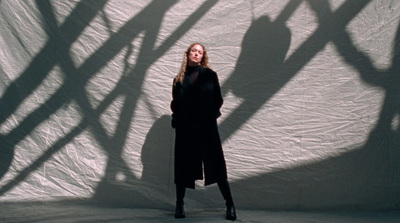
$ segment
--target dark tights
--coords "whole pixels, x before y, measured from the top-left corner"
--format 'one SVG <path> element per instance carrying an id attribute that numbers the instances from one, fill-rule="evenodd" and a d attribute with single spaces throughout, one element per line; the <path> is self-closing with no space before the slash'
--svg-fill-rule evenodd
<path id="1" fill-rule="evenodd" d="M 230 189 L 229 184 L 227 180 L 223 180 L 218 182 L 217 181 L 218 186 L 225 201 L 226 201 L 226 205 L 233 205 L 233 201 Z M 186 187 L 181 185 L 176 185 L 176 189 L 177 203 L 183 203 L 184 197 L 185 195 Z"/>
<path id="2" fill-rule="evenodd" d="M 183 203 L 183 200 L 185 195 L 186 187 L 181 185 L 176 185 L 176 189 L 177 203 Z"/>
<path id="3" fill-rule="evenodd" d="M 233 205 L 233 201 L 230 189 L 229 184 L 227 180 L 225 180 L 217 182 L 219 188 L 223 197 L 226 202 L 227 205 Z"/>

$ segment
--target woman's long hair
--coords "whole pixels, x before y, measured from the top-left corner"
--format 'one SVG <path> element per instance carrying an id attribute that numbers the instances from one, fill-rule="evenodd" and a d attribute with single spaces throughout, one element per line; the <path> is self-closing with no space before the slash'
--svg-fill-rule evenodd
<path id="1" fill-rule="evenodd" d="M 203 55 L 200 65 L 206 68 L 209 68 L 209 61 L 206 49 L 205 49 L 204 45 L 203 45 L 199 43 L 192 43 L 187 49 L 184 54 L 184 55 L 180 70 L 178 74 L 175 78 L 174 81 L 174 85 L 179 82 L 182 83 L 185 75 L 187 66 L 188 56 L 192 47 L 196 45 L 200 45 L 203 49 Z"/>

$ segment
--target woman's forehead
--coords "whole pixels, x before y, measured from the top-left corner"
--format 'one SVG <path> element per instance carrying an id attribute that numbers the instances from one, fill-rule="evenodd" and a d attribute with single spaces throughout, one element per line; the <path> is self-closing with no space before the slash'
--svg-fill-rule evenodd
<path id="1" fill-rule="evenodd" d="M 203 47 L 201 45 L 197 44 L 196 44 L 194 45 L 193 45 L 191 49 L 203 50 Z"/>

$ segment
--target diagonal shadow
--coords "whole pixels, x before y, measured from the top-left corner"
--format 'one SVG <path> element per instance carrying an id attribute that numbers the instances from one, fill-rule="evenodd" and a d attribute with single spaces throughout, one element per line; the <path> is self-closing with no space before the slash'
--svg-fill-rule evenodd
<path id="1" fill-rule="evenodd" d="M 7 89 L 0 102 L 6 104 L 2 117 L 6 117 L 14 112 L 19 105 L 30 93 L 34 91 L 57 62 L 57 59 L 65 58 L 65 54 L 68 54 L 68 49 L 80 34 L 87 24 L 96 14 L 98 9 L 103 6 L 106 2 L 97 1 L 95 5 L 90 5 L 80 2 L 61 27 L 57 28 L 55 17 L 52 12 L 50 1 L 38 1 L 37 4 L 39 10 L 42 14 L 46 32 L 49 36 L 49 40 L 45 45 L 43 49 L 35 58 L 30 65 Z M 64 84 L 48 101 L 30 114 L 15 128 L 6 135 L 0 135 L 0 140 L 3 151 L 1 155 L 2 164 L 0 177 L 5 174 L 13 158 L 14 148 L 19 142 L 32 132 L 34 128 L 47 119 L 55 112 L 64 105 L 73 100 L 68 93 L 71 92 L 71 85 Z M 88 123 L 84 120 L 79 126 L 57 142 L 52 146 L 53 150 L 48 150 L 15 178 L 0 189 L 0 195 L 1 195 L 26 178 L 30 172 L 36 169 L 46 160 L 52 156 L 56 151 L 54 148 L 60 149 L 76 136 L 79 135 Z M 60 42 L 59 36 L 66 33 L 70 36 L 69 41 Z M 83 18 L 76 25 L 74 17 L 80 16 L 84 14 Z M 59 46 L 65 46 L 66 53 L 63 53 Z M 54 52 L 61 54 L 60 58 L 54 57 Z M 13 97 L 14 91 L 22 91 Z M 49 57 L 53 61 L 48 61 Z"/>
<path id="2" fill-rule="evenodd" d="M 283 61 L 290 39 L 290 33 L 283 23 L 301 1 L 290 1 L 288 5 L 278 19 L 272 22 L 266 16 L 253 23 L 243 41 L 243 50 L 238 62 L 238 67 L 223 87 L 224 92 L 230 91 L 246 100 L 221 125 L 221 130 L 226 132 L 221 136 L 225 140 L 244 124 L 247 120 L 281 88 L 330 41 L 333 41 L 347 62 L 358 68 L 363 78 L 372 84 L 385 87 L 387 93 L 378 127 L 380 134 L 387 131 L 393 116 L 399 113 L 398 102 L 399 57 L 398 50 L 399 34 L 397 35 L 393 62 L 393 66 L 385 73 L 372 72 L 378 75 L 370 75 L 372 69 L 364 69 L 369 66 L 373 68 L 372 63 L 368 63 L 368 58 L 354 47 L 344 30 L 345 25 L 370 1 L 346 2 L 335 12 L 324 16 L 317 31 L 287 60 Z M 134 68 L 101 103 L 95 110 L 91 108 L 86 95 L 82 98 L 84 83 L 99 70 L 102 65 L 97 64 L 99 60 L 104 61 L 110 60 L 118 51 L 114 47 L 121 49 L 131 43 L 119 35 L 133 36 L 131 31 L 137 28 L 131 19 L 130 26 L 126 26 L 113 36 L 80 68 L 76 68 L 70 63 L 68 53 L 59 52 L 63 61 L 62 68 L 67 75 L 65 86 L 73 87 L 74 91 L 63 86 L 62 91 L 54 96 L 25 120 L 17 128 L 23 132 L 14 131 L 5 137 L 12 147 L 25 137 L 39 124 L 58 109 L 58 103 L 64 104 L 69 100 L 76 100 L 86 116 L 79 125 L 50 147 L 41 157 L 36 160 L 10 183 L 0 189 L 0 196 L 23 180 L 34 170 L 84 130 L 89 127 L 109 157 L 107 167 L 106 176 L 112 178 L 116 175 L 111 170 L 120 170 L 128 173 L 130 178 L 135 178 L 127 169 L 126 164 L 112 163 L 112 160 L 121 160 L 121 151 L 129 126 L 140 92 L 144 76 L 151 62 L 163 54 L 196 20 L 191 17 L 158 49 L 153 49 L 158 28 L 153 30 L 151 35 L 145 37 L 138 61 L 143 68 Z M 266 174 L 234 182 L 232 188 L 239 191 L 250 191 L 258 188 L 257 185 L 267 185 L 265 191 L 250 194 L 246 193 L 238 194 L 238 198 L 243 201 L 242 206 L 252 207 L 259 197 L 265 198 L 262 204 L 266 207 L 277 208 L 309 198 L 307 205 L 324 204 L 325 200 L 333 199 L 338 204 L 348 204 L 349 200 L 345 196 L 360 189 L 365 181 L 365 174 L 356 178 L 362 183 L 348 187 L 345 181 L 363 172 L 359 165 L 366 161 L 360 158 L 366 157 L 364 148 L 378 148 L 377 141 L 383 138 L 374 138 L 372 132 L 369 141 L 359 152 L 353 152 L 343 156 L 313 164 Z M 255 67 L 247 65 L 240 59 L 260 48 L 253 47 L 251 39 L 256 39 L 260 30 L 265 35 L 267 40 L 277 40 L 274 31 L 284 37 L 278 41 L 280 48 L 274 46 L 263 39 L 258 40 L 275 54 L 259 54 L 259 58 L 267 60 L 274 70 L 266 72 L 263 67 Z M 99 115 L 120 95 L 125 95 L 127 99 L 120 117 L 117 130 L 112 138 L 108 137 L 99 121 Z M 119 185 L 111 185 L 103 179 L 94 198 L 104 198 L 104 192 L 115 192 L 123 188 Z M 335 166 L 338 170 L 348 173 L 352 177 L 323 178 Z M 270 86 L 270 89 L 258 89 L 260 96 L 254 91 L 248 93 L 238 85 L 241 81 L 249 86 Z M 252 78 L 239 77 L 245 73 L 238 71 L 250 71 L 250 75 L 265 74 L 259 83 L 245 82 Z M 349 47 L 357 53 L 357 59 L 364 58 L 364 63 L 359 63 L 348 52 Z M 137 194 L 130 192 L 126 199 L 136 198 Z M 279 188 L 269 187 L 269 183 L 279 184 Z M 398 143 L 395 137 L 391 136 L 390 143 Z M 124 197 L 126 191 L 122 190 L 117 197 Z M 127 85 L 132 86 L 131 91 L 123 91 Z M 209 1 L 203 4 L 211 7 L 213 2 Z M 195 15 L 200 16 L 204 11 L 198 10 Z M 393 131 L 395 136 L 399 136 L 399 129 Z M 160 125 L 165 127 L 165 118 L 163 118 Z M 321 13 L 320 9 L 314 8 L 317 14 Z M 274 61 L 269 61 L 269 56 L 274 56 Z M 319 3 L 325 7 L 329 2 Z M 89 72 L 85 73 L 83 67 L 88 68 Z M 227 126 L 236 126 L 228 131 Z M 382 74 L 390 79 L 381 78 Z M 103 56 L 103 51 L 110 52 Z M 314 182 L 318 178 L 322 182 Z M 120 44 L 121 39 L 126 44 Z M 138 30 L 145 30 L 143 26 Z M 42 117 L 43 112 L 47 115 Z M 149 157 L 144 153 L 144 157 Z M 282 22 L 279 26 L 278 21 Z"/>
<path id="3" fill-rule="evenodd" d="M 84 1 L 79 2 L 70 15 L 61 26 L 57 35 L 51 34 L 47 42 L 39 53 L 35 57 L 27 69 L 11 84 L 10 84 L 0 100 L 0 106 L 2 110 L 0 118 L 0 125 L 15 111 L 25 98 L 27 98 L 40 84 L 45 78 L 56 63 L 58 62 L 54 57 L 54 52 L 57 52 L 57 37 L 62 35 L 64 36 L 62 45 L 68 48 L 71 46 L 100 9 L 104 6 L 107 1 L 105 0 L 100 0 L 98 1 L 94 1 L 90 4 Z M 46 7 L 47 10 L 50 6 L 48 1 L 37 1 L 37 2 L 39 8 Z M 43 14 L 44 20 L 46 22 L 47 15 Z M 79 17 L 79 22 L 76 22 L 75 18 Z M 42 13 L 44 9 L 40 9 Z"/>
<path id="4" fill-rule="evenodd" d="M 400 113 L 400 89 L 399 91 L 400 82 L 400 25 L 399 25 L 395 38 L 393 46 L 391 66 L 385 70 L 380 70 L 374 67 L 371 59 L 364 53 L 356 48 L 352 42 L 349 34 L 345 31 L 334 37 L 333 40 L 338 51 L 347 63 L 359 71 L 362 79 L 367 83 L 373 86 L 377 86 L 381 88 L 386 92 L 384 102 L 380 114 L 378 123 L 374 131 L 383 134 L 387 133 L 394 134 L 399 131 L 399 126 L 392 128 L 392 123 Z M 322 10 L 317 3 L 319 1 L 311 1 L 313 7 L 319 17 L 327 13 L 328 10 Z M 394 138 L 390 141 L 399 141 Z"/>
<path id="5" fill-rule="evenodd" d="M 385 138 L 375 138 L 371 135 L 369 142 L 365 146 L 358 148 L 342 156 L 324 160 L 320 162 L 312 163 L 260 175 L 232 182 L 232 187 L 234 191 L 239 204 L 243 208 L 263 207 L 270 209 L 302 209 L 317 208 L 321 209 L 332 208 L 344 209 L 349 208 L 369 208 L 384 209 L 393 207 L 392 203 L 382 205 L 385 201 L 399 199 L 389 197 L 396 193 L 392 189 L 378 193 L 372 189 L 364 187 L 365 183 L 379 185 L 374 181 L 391 182 L 387 178 L 395 177 L 398 169 L 386 176 L 381 174 L 389 172 L 390 167 L 375 160 L 368 164 L 370 157 L 381 159 L 383 154 L 376 151 L 381 145 L 376 143 L 385 142 Z M 368 2 L 355 4 L 347 2 L 336 13 L 322 14 L 326 20 L 320 23 L 320 31 L 312 38 L 319 43 L 311 41 L 301 47 L 304 51 L 302 55 L 308 55 L 307 47 L 314 46 L 310 50 L 311 57 L 300 61 L 306 64 L 319 50 L 323 49 L 326 43 L 332 41 L 337 45 L 351 45 L 351 41 L 342 40 L 338 44 L 335 39 L 342 35 L 347 35 L 344 28 L 353 16 L 357 15 Z M 256 35 L 260 34 L 263 27 L 271 31 L 266 34 L 277 34 L 283 43 L 279 43 L 277 47 L 264 43 L 269 53 L 272 49 L 271 55 L 277 56 L 274 62 L 267 62 L 271 65 L 273 70 L 280 70 L 286 51 L 279 52 L 279 49 L 284 49 L 290 36 L 286 28 L 273 26 L 267 17 L 262 17 L 249 29 L 243 42 L 243 52 L 256 52 L 260 50 L 259 46 L 252 48 L 254 50 L 245 49 L 246 44 L 254 44 L 257 39 Z M 153 172 L 160 169 L 148 161 L 149 155 L 155 148 L 148 142 L 156 139 L 154 131 L 158 132 L 161 130 L 151 130 L 142 151 L 142 156 L 144 160 L 143 180 L 155 183 L 161 181 L 158 178 L 154 179 L 148 171 Z M 236 95 L 243 96 L 249 100 L 249 95 L 254 96 L 256 93 L 246 92 L 250 89 L 235 85 L 237 76 L 232 76 L 226 83 L 225 88 L 233 91 Z M 254 76 L 246 76 L 244 83 L 246 87 L 252 84 L 258 87 L 267 85 L 270 80 L 275 81 L 273 74 L 267 72 L 269 75 L 266 82 L 254 81 L 258 84 L 245 81 L 254 80 Z M 383 145 L 393 148 L 399 147 L 392 144 L 398 142 L 389 137 L 391 143 Z M 258 67 L 250 66 L 242 71 L 264 70 Z M 397 71 L 395 60 L 390 72 Z M 252 105 L 250 111 L 256 111 L 259 107 Z M 160 126 L 166 126 L 164 117 L 160 121 L 165 123 Z M 274 37 L 270 37 L 258 40 L 270 40 Z M 273 86 L 272 90 L 279 90 L 279 87 Z M 322 6 L 327 6 L 328 2 L 322 2 Z M 370 196 L 374 196 L 375 200 L 371 202 Z M 239 124 L 247 120 L 240 119 Z M 209 191 L 203 196 L 210 196 Z M 159 125 L 157 120 L 154 129 Z M 398 128 L 395 135 L 399 136 Z M 399 58 L 396 52 L 394 58 Z M 265 54 L 260 53 L 256 58 Z M 161 159 L 160 163 L 167 163 Z M 288 70 L 294 72 L 289 66 Z M 258 93 L 264 91 L 257 89 Z M 325 33 L 324 29 L 330 29 Z M 329 37 L 321 37 L 327 34 Z M 205 193 L 203 190 L 197 193 Z M 296 51 L 297 55 L 302 54 Z M 239 73 L 238 68 L 235 72 Z"/>
<path id="6" fill-rule="evenodd" d="M 356 48 L 352 42 L 349 34 L 345 30 L 334 36 L 332 40 L 341 55 L 347 63 L 357 69 L 360 74 L 362 79 L 367 83 L 373 86 L 377 86 L 385 90 L 385 96 L 377 124 L 374 130 L 371 132 L 367 145 L 376 141 L 386 142 L 387 146 L 378 146 L 384 150 L 388 150 L 389 154 L 391 148 L 400 148 L 399 143 L 400 143 L 399 138 L 400 125 L 395 126 L 394 121 L 400 116 L 400 92 L 399 88 L 400 84 L 400 54 L 399 50 L 400 32 L 400 24 L 399 26 L 394 41 L 394 46 L 392 54 L 392 65 L 386 70 L 381 71 L 374 67 L 371 59 L 361 51 Z M 312 0 L 308 0 L 314 11 L 316 12 L 321 24 L 323 22 L 323 18 L 332 14 L 329 7 L 321 7 L 321 1 Z"/>
<path id="7" fill-rule="evenodd" d="M 121 154 L 124 141 L 120 140 L 121 136 L 125 139 L 128 132 L 128 126 L 124 126 L 132 117 L 134 107 L 130 107 L 129 109 L 122 109 L 121 122 L 121 128 L 117 128 L 115 135 L 118 139 L 112 142 L 114 155 L 113 153 L 108 160 L 105 177 L 102 182 L 101 181 L 97 188 L 93 199 L 98 200 L 107 201 L 107 204 L 132 206 L 134 204 L 146 205 L 149 203 L 146 197 L 142 196 L 142 192 L 134 189 L 124 183 L 133 181 L 136 184 L 142 184 L 129 171 L 128 167 L 121 168 L 120 164 L 122 160 Z M 217 1 L 208 1 L 198 8 L 196 12 L 191 15 L 189 19 L 184 22 L 157 50 L 154 46 L 157 35 L 156 31 L 152 36 L 148 37 L 149 30 L 146 31 L 146 35 L 142 44 L 136 67 L 130 73 L 141 73 L 145 74 L 147 69 L 152 64 L 145 60 L 156 57 L 154 61 L 165 53 L 165 51 L 159 51 L 160 48 L 166 50 L 174 43 L 170 41 L 184 34 L 183 30 L 188 30 L 206 11 L 214 5 Z M 135 83 L 142 83 L 144 80 L 137 81 L 137 78 L 135 78 L 121 81 L 122 84 L 134 85 L 133 89 L 140 89 L 139 86 L 135 86 Z M 115 180 L 117 171 L 127 174 L 128 178 L 122 183 Z M 129 98 L 129 94 L 123 107 L 134 105 L 138 95 L 133 93 L 132 96 L 136 98 Z M 155 10 L 149 10 L 149 15 L 145 17 L 147 18 L 153 14 Z M 124 111 L 129 111 L 131 114 L 123 116 Z M 115 151 L 116 144 L 119 149 L 116 153 Z M 161 16 L 160 21 L 156 23 L 161 25 Z M 110 100 L 107 97 L 104 101 Z M 125 120 L 126 116 L 130 119 Z M 119 147 L 117 143 L 121 143 Z M 128 103 L 132 101 L 134 103 Z M 116 194 L 121 196 L 115 196 Z"/>
<path id="8" fill-rule="evenodd" d="M 290 57 L 283 61 L 290 43 L 290 32 L 283 24 L 291 15 L 302 1 L 302 0 L 297 1 L 290 1 L 277 19 L 271 23 L 267 18 L 263 17 L 253 23 L 246 34 L 242 44 L 242 50 L 237 63 L 237 67 L 230 77 L 222 87 L 223 92 L 231 91 L 244 100 L 220 125 L 222 142 L 226 140 L 248 120 L 263 105 L 315 56 L 339 32 L 345 29 L 345 27 L 371 0 L 364 0 L 355 2 L 349 0 L 342 4 L 327 20 L 321 21 L 317 29 Z M 246 58 L 258 58 L 252 63 L 247 63 Z"/>
<path id="9" fill-rule="evenodd" d="M 144 75 L 151 64 L 165 53 L 175 42 L 182 35 L 210 8 L 217 2 L 215 1 L 207 1 L 195 12 L 157 49 L 157 53 L 154 53 L 154 45 L 164 13 L 174 2 L 165 2 L 161 4 L 158 2 L 154 1 L 121 28 L 118 33 L 113 35 L 79 68 L 75 68 L 68 54 L 69 45 L 63 45 L 59 53 L 60 64 L 67 78 L 65 84 L 43 105 L 32 113 L 16 128 L 6 136 L 1 138 L 1 140 L 8 143 L 8 148 L 11 149 L 37 126 L 65 103 L 71 100 L 76 100 L 80 106 L 85 116 L 81 123 L 63 138 L 58 141 L 28 167 L 23 170 L 19 175 L 0 189 L 0 194 L 3 194 L 28 176 L 30 172 L 36 169 L 46 160 L 68 142 L 89 126 L 95 137 L 109 156 L 106 173 L 107 178 L 115 175 L 110 170 L 121 169 L 127 173 L 128 169 L 121 158 L 122 147 L 125 141 L 129 126 L 136 103 L 140 93 L 141 85 L 143 81 Z M 91 109 L 89 102 L 84 90 L 84 86 L 88 79 L 96 73 L 105 64 L 99 64 L 97 60 L 107 61 L 114 57 L 123 47 L 130 44 L 132 39 L 142 31 L 146 31 L 146 35 L 143 41 L 137 61 L 136 67 L 124 78 L 118 83 L 116 88 L 107 96 L 95 110 Z M 99 116 L 118 95 L 125 95 L 126 98 L 114 137 L 109 138 L 102 127 L 99 121 Z M 153 26 L 143 25 L 142 21 L 150 17 L 153 18 L 152 21 L 156 21 Z M 55 24 L 54 16 L 49 16 L 50 24 Z M 37 65 L 33 64 L 27 70 L 33 69 Z M 159 19 L 155 19 L 155 11 Z M 127 91 L 122 91 L 122 89 L 130 89 Z M 24 80 L 20 79 L 17 81 L 21 82 Z M 48 4 L 43 6 L 48 8 Z"/>
<path id="10" fill-rule="evenodd" d="M 232 187 L 238 200 L 243 208 L 262 207 L 269 209 L 362 209 L 385 210 L 399 207 L 400 195 L 400 188 L 395 186 L 400 172 L 400 165 L 395 165 L 400 157 L 400 130 L 399 125 L 393 127 L 393 120 L 399 117 L 399 80 L 399 58 L 400 26 L 397 33 L 394 44 L 392 66 L 385 72 L 378 72 L 372 64 L 370 59 L 353 45 L 345 29 L 346 24 L 366 6 L 369 1 L 347 1 L 334 13 L 330 11 L 328 1 L 308 1 L 319 17 L 319 29 L 284 63 L 285 71 L 290 71 L 283 77 L 289 77 L 298 71 L 297 67 L 304 66 L 328 41 L 332 41 L 348 64 L 357 68 L 363 79 L 374 86 L 382 86 L 386 91 L 386 95 L 377 126 L 371 133 L 365 145 L 355 148 L 341 156 L 267 173 L 233 182 Z M 385 190 L 378 190 L 373 188 L 382 188 L 383 185 L 387 185 Z M 307 55 L 303 60 L 300 55 Z M 243 77 L 242 81 L 249 80 Z M 245 97 L 244 100 L 251 100 Z"/>
<path id="11" fill-rule="evenodd" d="M 372 157 L 383 158 L 374 152 L 379 146 L 374 139 L 367 145 L 353 150 L 341 156 L 328 159 L 318 162 L 305 164 L 291 168 L 276 171 L 232 182 L 232 188 L 235 193 L 235 198 L 241 208 L 247 208 L 262 207 L 268 209 L 320 209 L 375 208 L 380 209 L 391 208 L 393 204 L 382 205 L 391 195 L 395 194 L 392 188 L 387 192 L 379 193 L 363 186 L 367 184 L 372 184 L 375 179 L 388 180 L 380 175 L 380 171 L 373 170 L 380 164 L 366 162 Z M 295 56 L 289 57 L 293 64 L 283 61 L 290 34 L 285 26 L 274 26 L 268 17 L 262 17 L 253 23 L 246 34 L 243 43 L 243 48 L 234 74 L 246 74 L 245 78 L 241 79 L 233 74 L 224 85 L 226 91 L 231 90 L 234 94 L 240 96 L 246 100 L 262 100 L 246 104 L 251 108 L 247 112 L 243 107 L 243 111 L 250 114 L 241 118 L 237 112 L 236 126 L 241 126 L 265 101 L 265 95 L 259 96 L 259 92 L 271 96 L 285 84 L 285 80 L 281 80 L 273 74 L 285 71 L 289 71 L 294 74 L 299 72 L 292 68 L 303 67 L 294 62 L 297 61 L 304 65 L 314 57 L 328 42 L 335 41 L 336 36 L 345 35 L 345 25 L 366 6 L 367 2 L 359 2 L 355 5 L 351 2 L 347 2 L 334 13 L 323 13 L 324 21 L 320 21 L 320 26 L 318 30 L 310 39 L 315 41 L 307 41 L 300 47 L 303 51 L 296 51 Z M 295 9 L 292 1 L 285 10 L 286 14 L 281 14 L 279 18 L 290 17 L 290 13 Z M 241 61 L 241 58 L 248 58 L 252 52 L 251 58 L 258 58 L 254 64 L 247 65 L 247 61 Z M 210 191 L 206 191 L 199 191 L 201 197 L 210 197 Z M 320 6 L 329 8 L 328 2 L 319 2 Z M 271 92 L 260 88 L 266 86 L 271 87 Z M 275 41 L 279 36 L 279 41 L 270 43 L 276 33 Z M 373 196 L 378 199 L 371 202 L 368 196 Z M 267 74 L 263 81 L 259 74 Z M 260 61 L 265 62 L 268 66 L 259 65 Z M 267 72 L 265 68 L 271 69 L 276 72 Z M 285 64 L 292 65 L 291 67 L 282 68 Z M 270 55 L 276 56 L 272 62 Z M 148 164 L 152 170 L 158 169 Z M 218 192 L 214 192 L 214 196 L 219 197 Z M 238 128 L 232 128 L 227 131 L 234 131 Z M 300 55 L 307 56 L 300 60 Z M 276 86 L 277 80 L 281 85 Z M 155 182 L 158 179 L 149 179 Z M 388 167 L 382 166 L 387 171 Z M 150 175 L 144 172 L 144 176 Z M 392 173 L 391 177 L 397 175 Z M 143 150 L 142 155 L 146 154 Z M 253 46 L 256 43 L 260 45 Z M 261 72 L 250 73 L 256 71 Z"/>
<path id="12" fill-rule="evenodd" d="M 291 77 L 290 75 L 283 75 L 284 63 L 285 57 L 290 45 L 291 39 L 291 34 L 289 28 L 285 26 L 285 22 L 297 8 L 302 1 L 290 1 L 276 20 L 277 21 L 271 22 L 268 16 L 264 16 L 253 22 L 244 37 L 242 44 L 242 50 L 237 62 L 235 71 L 230 76 L 226 82 L 222 85 L 222 92 L 226 93 L 230 91 L 237 96 L 245 100 L 220 124 L 221 134 L 221 140 L 224 141 L 250 119 L 252 115 L 274 95 Z M 294 77 L 295 72 L 291 73 Z M 258 58 L 256 59 L 248 59 L 250 58 Z"/>
<path id="13" fill-rule="evenodd" d="M 54 55 L 57 50 L 62 50 L 57 48 L 60 43 L 68 49 L 96 14 L 98 9 L 104 6 L 106 1 L 96 1 L 90 5 L 83 1 L 78 4 L 58 30 L 53 34 L 50 30 L 45 28 L 49 34 L 49 39 L 41 51 L 37 54 L 28 67 L 14 82 L 10 84 L 0 99 L 0 106 L 2 110 L 0 118 L 0 123 L 3 123 L 18 107 L 40 84 L 46 77 L 52 68 L 56 65 L 57 61 Z M 1 162 L 0 167 L 0 178 L 6 173 L 14 155 L 14 146 L 29 134 L 32 130 L 56 111 L 64 104 L 72 100 L 64 93 L 69 91 L 65 86 L 60 89 L 43 105 L 33 112 L 20 123 L 18 127 L 14 129 L 6 135 L 0 135 L 0 144 L 2 145 L 0 157 Z M 42 13 L 47 10 L 51 11 L 51 7 L 48 1 L 37 1 L 38 7 Z M 61 43 L 58 41 L 58 35 L 69 36 Z M 52 20 L 44 12 L 43 17 L 43 21 Z M 54 28 L 55 21 L 50 24 L 45 24 L 50 28 Z M 77 17 L 81 18 L 77 24 L 75 19 Z"/>

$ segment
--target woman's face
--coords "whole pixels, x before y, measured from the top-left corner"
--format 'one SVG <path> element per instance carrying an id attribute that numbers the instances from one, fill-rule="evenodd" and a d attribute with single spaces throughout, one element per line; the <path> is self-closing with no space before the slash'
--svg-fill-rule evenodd
<path id="1" fill-rule="evenodd" d="M 200 64 L 202 60 L 204 51 L 201 45 L 195 44 L 190 50 L 188 56 L 188 66 L 196 66 Z"/>

